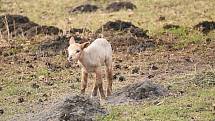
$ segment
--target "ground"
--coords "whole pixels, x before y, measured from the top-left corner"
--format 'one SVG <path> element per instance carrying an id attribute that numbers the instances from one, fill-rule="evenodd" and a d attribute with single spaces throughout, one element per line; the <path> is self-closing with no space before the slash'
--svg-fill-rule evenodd
<path id="1" fill-rule="evenodd" d="M 108 109 L 108 115 L 97 116 L 97 120 L 112 121 L 120 121 L 165 120 L 172 121 L 174 120 L 211 121 L 215 120 L 215 42 L 215 36 L 214 25 L 211 27 L 211 31 L 205 33 L 195 28 L 194 26 L 204 21 L 215 21 L 214 1 L 210 0 L 146 0 L 133 0 L 132 3 L 136 5 L 136 9 L 130 10 L 122 10 L 115 12 L 111 12 L 104 9 L 113 1 L 107 0 L 86 0 L 82 1 L 78 0 L 39 0 L 35 1 L 25 0 L 0 0 L 0 15 L 12 14 L 21 15 L 28 17 L 30 21 L 39 25 L 54 26 L 61 29 L 63 33 L 42 35 L 45 33 L 34 34 L 31 36 L 13 36 L 7 33 L 7 28 L 1 30 L 0 42 L 0 119 L 4 121 L 9 120 L 19 120 L 33 114 L 37 114 L 46 108 L 62 100 L 68 95 L 79 94 L 80 88 L 80 68 L 77 64 L 72 65 L 67 62 L 65 49 L 68 37 L 74 35 L 82 41 L 90 40 L 91 42 L 97 35 L 102 33 L 112 44 L 114 50 L 113 57 L 113 65 L 114 75 L 113 92 L 116 92 L 126 86 L 136 83 L 148 80 L 153 83 L 161 85 L 168 90 L 168 95 L 151 98 L 135 102 L 119 104 L 102 103 L 102 107 Z M 143 29 L 149 37 L 138 37 L 130 33 L 132 30 L 103 30 L 99 34 L 96 29 L 99 29 L 108 22 L 117 20 L 129 22 L 139 28 L 138 32 Z M 71 13 L 71 9 L 75 7 L 86 3 L 99 6 L 96 11 L 84 13 Z M 152 42 L 153 46 L 147 47 L 141 52 L 135 52 L 129 53 L 127 49 L 131 47 L 148 42 Z M 80 36 L 72 32 L 68 35 L 68 31 L 72 28 L 87 28 Z M 90 95 L 94 78 L 91 74 L 86 95 Z M 170 25 L 175 25 L 172 29 Z"/>

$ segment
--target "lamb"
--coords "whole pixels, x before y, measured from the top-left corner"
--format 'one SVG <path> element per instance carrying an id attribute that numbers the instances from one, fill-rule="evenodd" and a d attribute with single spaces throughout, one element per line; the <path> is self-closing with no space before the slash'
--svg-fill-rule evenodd
<path id="1" fill-rule="evenodd" d="M 102 74 L 101 76 L 102 70 L 102 66 L 106 66 L 106 72 L 108 84 L 106 93 L 108 97 L 109 95 L 110 97 L 112 90 L 112 49 L 111 45 L 107 40 L 103 38 L 99 38 L 90 44 L 89 42 L 86 42 L 82 44 L 76 43 L 74 38 L 72 37 L 71 36 L 69 43 L 70 44 L 68 48 L 68 61 L 70 62 L 75 61 L 73 62 L 77 62 L 77 60 L 82 67 L 82 71 L 81 88 L 81 94 L 84 94 L 87 86 L 88 77 L 88 73 L 94 73 L 96 74 L 96 78 L 92 92 L 91 97 L 97 96 L 97 93 L 99 89 L 101 99 L 106 99 L 105 93 L 104 92 L 103 87 Z"/>

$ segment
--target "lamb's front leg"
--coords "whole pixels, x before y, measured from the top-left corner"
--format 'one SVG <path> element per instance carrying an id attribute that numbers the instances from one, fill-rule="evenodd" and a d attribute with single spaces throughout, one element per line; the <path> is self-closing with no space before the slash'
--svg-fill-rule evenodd
<path id="1" fill-rule="evenodd" d="M 81 86 L 81 94 L 84 94 L 85 92 L 85 90 L 87 86 L 88 73 L 83 69 L 82 68 L 82 73 Z"/>

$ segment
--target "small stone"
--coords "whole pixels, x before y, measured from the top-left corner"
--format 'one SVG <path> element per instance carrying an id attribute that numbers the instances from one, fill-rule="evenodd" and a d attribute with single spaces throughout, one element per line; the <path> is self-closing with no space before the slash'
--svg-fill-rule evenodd
<path id="1" fill-rule="evenodd" d="M 37 60 L 37 57 L 33 57 L 33 60 Z"/>
<path id="2" fill-rule="evenodd" d="M 38 102 L 43 102 L 43 100 L 41 99 L 39 99 Z"/>
<path id="3" fill-rule="evenodd" d="M 68 62 L 67 62 L 64 67 L 66 68 L 70 68 L 71 66 L 72 65 Z"/>
<path id="4" fill-rule="evenodd" d="M 119 71 L 118 73 L 116 73 L 113 75 L 113 79 L 116 80 L 120 74 Z"/>
<path id="5" fill-rule="evenodd" d="M 118 63 L 117 65 L 115 65 L 116 70 L 117 69 L 121 69 L 121 67 Z"/>
<path id="6" fill-rule="evenodd" d="M 37 76 L 33 74 L 31 75 L 30 76 L 30 77 L 35 79 Z"/>
<path id="7" fill-rule="evenodd" d="M 80 79 L 78 78 L 76 78 L 76 82 L 80 82 Z"/>
<path id="8" fill-rule="evenodd" d="M 35 83 L 32 84 L 32 88 L 35 88 L 33 89 L 40 88 L 38 87 L 40 86 Z"/>
<path id="9" fill-rule="evenodd" d="M 170 85 L 168 85 L 167 88 L 169 90 L 173 87 Z"/>
<path id="10" fill-rule="evenodd" d="M 157 19 L 160 21 L 162 21 L 166 19 L 164 16 L 161 16 Z"/>
<path id="11" fill-rule="evenodd" d="M 75 85 L 73 84 L 69 86 L 71 89 L 75 89 Z"/>
<path id="12" fill-rule="evenodd" d="M 116 80 L 117 79 L 117 75 L 115 73 L 113 76 L 113 80 Z"/>
<path id="13" fill-rule="evenodd" d="M 187 107 L 191 108 L 193 106 L 191 104 L 187 104 Z"/>
<path id="14" fill-rule="evenodd" d="M 48 95 L 46 94 L 41 95 L 44 97 L 48 97 Z"/>
<path id="15" fill-rule="evenodd" d="M 4 110 L 2 109 L 0 109 L 0 115 L 4 114 Z"/>
<path id="16" fill-rule="evenodd" d="M 153 104 L 155 105 L 157 105 L 161 102 L 157 101 L 154 101 Z"/>
<path id="17" fill-rule="evenodd" d="M 54 84 L 54 82 L 52 81 L 48 81 L 45 83 L 49 86 L 53 86 Z"/>
<path id="18" fill-rule="evenodd" d="M 194 62 L 192 58 L 188 57 L 187 57 L 184 59 L 188 62 Z"/>
<path id="19" fill-rule="evenodd" d="M 215 111 L 215 102 L 212 106 L 214 111 Z"/>
<path id="20" fill-rule="evenodd" d="M 136 68 L 132 69 L 132 74 L 139 73 L 140 68 L 138 67 L 134 67 Z"/>
<path id="21" fill-rule="evenodd" d="M 159 68 L 157 66 L 153 65 L 151 67 L 152 70 L 157 70 Z"/>
<path id="22" fill-rule="evenodd" d="M 28 67 L 30 68 L 34 68 L 32 64 L 29 64 Z"/>
<path id="23" fill-rule="evenodd" d="M 120 62 L 120 63 L 124 61 L 121 59 L 119 59 L 118 62 Z"/>
<path id="24" fill-rule="evenodd" d="M 125 81 L 125 77 L 124 76 L 120 76 L 118 80 L 121 81 L 119 82 Z"/>
<path id="25" fill-rule="evenodd" d="M 80 108 L 77 112 L 77 114 L 81 115 L 85 115 L 86 113 L 81 109 Z"/>
<path id="26" fill-rule="evenodd" d="M 150 79 L 154 77 L 154 75 L 148 75 L 149 80 Z"/>
<path id="27" fill-rule="evenodd" d="M 26 96 L 30 96 L 31 94 L 31 92 L 27 92 L 26 95 Z"/>
<path id="28" fill-rule="evenodd" d="M 130 68 L 126 65 L 122 68 L 126 69 Z"/>
<path id="29" fill-rule="evenodd" d="M 23 103 L 24 102 L 24 98 L 23 97 L 19 97 L 18 99 L 18 103 Z"/>
<path id="30" fill-rule="evenodd" d="M 27 59 L 26 64 L 29 64 L 31 62 L 28 60 Z"/>
<path id="31" fill-rule="evenodd" d="M 5 57 L 9 56 L 9 54 L 5 52 L 6 53 L 3 53 L 4 58 Z"/>
<path id="32" fill-rule="evenodd" d="M 184 94 L 185 93 L 182 89 L 181 91 L 180 89 L 179 94 Z"/>
<path id="33" fill-rule="evenodd" d="M 44 80 L 45 76 L 44 75 L 40 75 L 42 76 L 39 76 L 39 80 Z"/>
<path id="34" fill-rule="evenodd" d="M 209 38 L 206 39 L 206 44 L 210 44 L 212 40 Z"/>

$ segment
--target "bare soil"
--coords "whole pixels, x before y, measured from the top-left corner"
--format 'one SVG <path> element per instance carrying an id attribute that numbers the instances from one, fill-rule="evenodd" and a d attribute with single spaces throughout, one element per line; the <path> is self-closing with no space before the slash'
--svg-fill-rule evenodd
<path id="1" fill-rule="evenodd" d="M 145 81 L 138 81 L 137 83 L 125 86 L 118 90 L 113 93 L 111 97 L 109 97 L 108 102 L 112 104 L 118 104 L 123 103 L 134 102 L 148 100 L 157 98 L 163 96 L 167 96 L 168 94 L 167 89 L 164 88 L 164 87 L 157 84 L 153 84 L 153 83 L 147 80 L 143 80 Z"/>
<path id="2" fill-rule="evenodd" d="M 75 95 L 71 96 L 68 96 L 65 98 L 57 101 L 53 103 L 53 102 L 43 106 L 38 106 L 36 111 L 33 113 L 29 113 L 22 115 L 17 116 L 10 120 L 17 120 L 28 121 L 28 119 L 31 119 L 31 121 L 91 121 L 95 120 L 96 116 L 100 115 L 104 115 L 107 114 L 107 110 L 101 107 L 100 104 L 99 100 L 93 99 L 88 98 L 90 97 L 84 96 Z M 42 110 L 40 109 L 43 108 Z"/>
<path id="3" fill-rule="evenodd" d="M 106 8 L 107 11 L 111 11 L 112 12 L 121 10 L 125 9 L 123 10 L 133 10 L 137 8 L 136 5 L 132 4 L 134 3 L 128 2 L 114 2 L 110 4 L 106 7 Z"/>
<path id="4" fill-rule="evenodd" d="M 80 13 L 93 12 L 97 11 L 99 7 L 95 5 L 89 4 L 83 4 L 85 5 L 81 5 L 73 8 L 74 7 L 70 8 L 69 13 Z"/>
<path id="5" fill-rule="evenodd" d="M 171 24 L 167 24 L 162 27 L 165 29 L 177 29 L 181 27 L 178 25 Z"/>
<path id="6" fill-rule="evenodd" d="M 108 41 L 110 41 L 114 50 L 125 52 L 133 53 L 138 52 L 142 52 L 146 50 L 147 48 L 151 48 L 155 47 L 155 41 L 147 35 L 147 30 L 143 30 L 143 29 L 138 27 L 134 25 L 130 22 L 120 21 L 122 20 L 118 20 L 114 21 L 110 21 L 105 24 L 96 31 L 96 34 L 98 34 L 102 33 L 104 37 L 106 37 Z"/>
<path id="7" fill-rule="evenodd" d="M 215 29 L 215 22 L 213 21 L 203 21 L 194 26 L 194 28 L 200 31 L 205 34 L 206 34 Z"/>
<path id="8" fill-rule="evenodd" d="M 19 15 L 12 15 L 6 14 L 8 15 L 4 15 L 0 16 L 0 30 L 3 35 L 7 37 L 7 35 L 14 37 L 17 36 L 34 37 L 34 36 L 39 34 L 52 35 L 56 35 L 63 32 L 62 31 L 62 30 L 56 27 L 52 26 L 40 25 L 29 20 L 29 18 L 25 16 Z"/>

